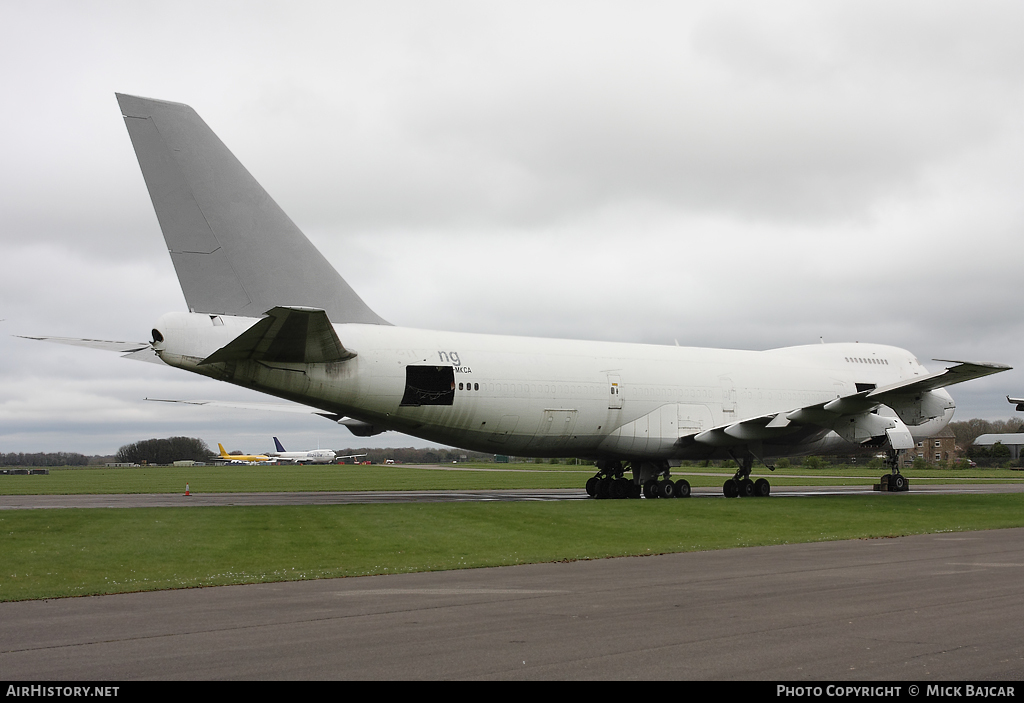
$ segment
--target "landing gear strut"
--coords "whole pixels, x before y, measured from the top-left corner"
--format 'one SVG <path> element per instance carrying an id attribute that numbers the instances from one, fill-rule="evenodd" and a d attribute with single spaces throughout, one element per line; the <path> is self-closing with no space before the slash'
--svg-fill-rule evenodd
<path id="1" fill-rule="evenodd" d="M 771 486 L 767 479 L 760 478 L 755 481 L 749 478 L 755 457 L 749 453 L 745 456 L 739 457 L 733 456 L 739 466 L 733 478 L 727 480 L 723 486 L 723 492 L 726 498 L 739 497 L 766 497 L 770 495 Z"/>
<path id="2" fill-rule="evenodd" d="M 890 473 L 882 476 L 877 490 L 893 492 L 903 492 L 909 490 L 909 481 L 900 473 L 899 468 L 898 453 L 895 449 L 889 448 L 886 462 L 890 469 Z"/>

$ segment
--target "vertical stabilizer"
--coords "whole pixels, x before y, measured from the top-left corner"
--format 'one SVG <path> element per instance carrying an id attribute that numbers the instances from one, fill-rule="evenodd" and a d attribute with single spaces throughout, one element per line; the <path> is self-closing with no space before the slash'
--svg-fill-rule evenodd
<path id="1" fill-rule="evenodd" d="M 204 122 L 188 105 L 116 94 L 187 304 L 192 312 L 258 317 L 276 306 L 303 306 L 324 309 L 332 323 L 389 324 L 372 311 L 360 298 Z"/>
<path id="2" fill-rule="evenodd" d="M 287 450 L 285 450 L 277 437 L 273 437 L 277 452 L 282 453 L 283 453 Z"/>

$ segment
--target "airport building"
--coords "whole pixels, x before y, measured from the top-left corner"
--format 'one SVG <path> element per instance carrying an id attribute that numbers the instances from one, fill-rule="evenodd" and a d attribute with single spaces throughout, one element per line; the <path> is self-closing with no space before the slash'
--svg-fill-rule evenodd
<path id="1" fill-rule="evenodd" d="M 1021 448 L 1024 443 L 1024 433 L 1009 433 L 1005 434 L 987 434 L 977 437 L 974 441 L 974 445 L 978 446 L 991 447 L 996 444 L 1001 444 L 1009 449 L 1010 453 L 1010 458 L 1013 462 L 1019 460 L 1021 455 Z"/>

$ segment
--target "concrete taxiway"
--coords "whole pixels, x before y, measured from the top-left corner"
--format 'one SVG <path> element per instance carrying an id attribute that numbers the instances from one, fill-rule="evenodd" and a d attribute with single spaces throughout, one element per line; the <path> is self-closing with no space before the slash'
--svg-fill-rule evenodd
<path id="1" fill-rule="evenodd" d="M 12 680 L 253 679 L 464 679 L 837 680 L 942 681 L 1022 680 L 1024 667 L 1024 529 L 807 544 L 444 572 L 224 587 L 0 604 L 0 671 Z"/>
<path id="2" fill-rule="evenodd" d="M 583 489 L 509 489 L 503 490 L 427 491 L 279 492 L 181 494 L 112 494 L 0 496 L 0 509 L 108 508 L 291 505 L 327 505 L 426 502 L 535 501 L 589 500 Z M 1010 484 L 960 484 L 914 485 L 910 493 L 889 495 L 936 494 L 1024 493 L 1024 483 Z M 788 497 L 832 495 L 868 495 L 875 493 L 869 485 L 855 486 L 773 486 L 772 497 Z M 699 487 L 693 489 L 693 498 L 724 498 L 720 487 Z"/>

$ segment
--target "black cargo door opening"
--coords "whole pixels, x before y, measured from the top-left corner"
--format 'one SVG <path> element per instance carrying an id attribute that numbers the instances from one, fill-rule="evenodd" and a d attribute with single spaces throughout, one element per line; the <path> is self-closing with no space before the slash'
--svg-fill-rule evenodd
<path id="1" fill-rule="evenodd" d="M 405 392 L 400 405 L 405 406 L 438 405 L 453 405 L 455 390 L 454 372 L 452 366 L 406 366 L 407 374 Z"/>

